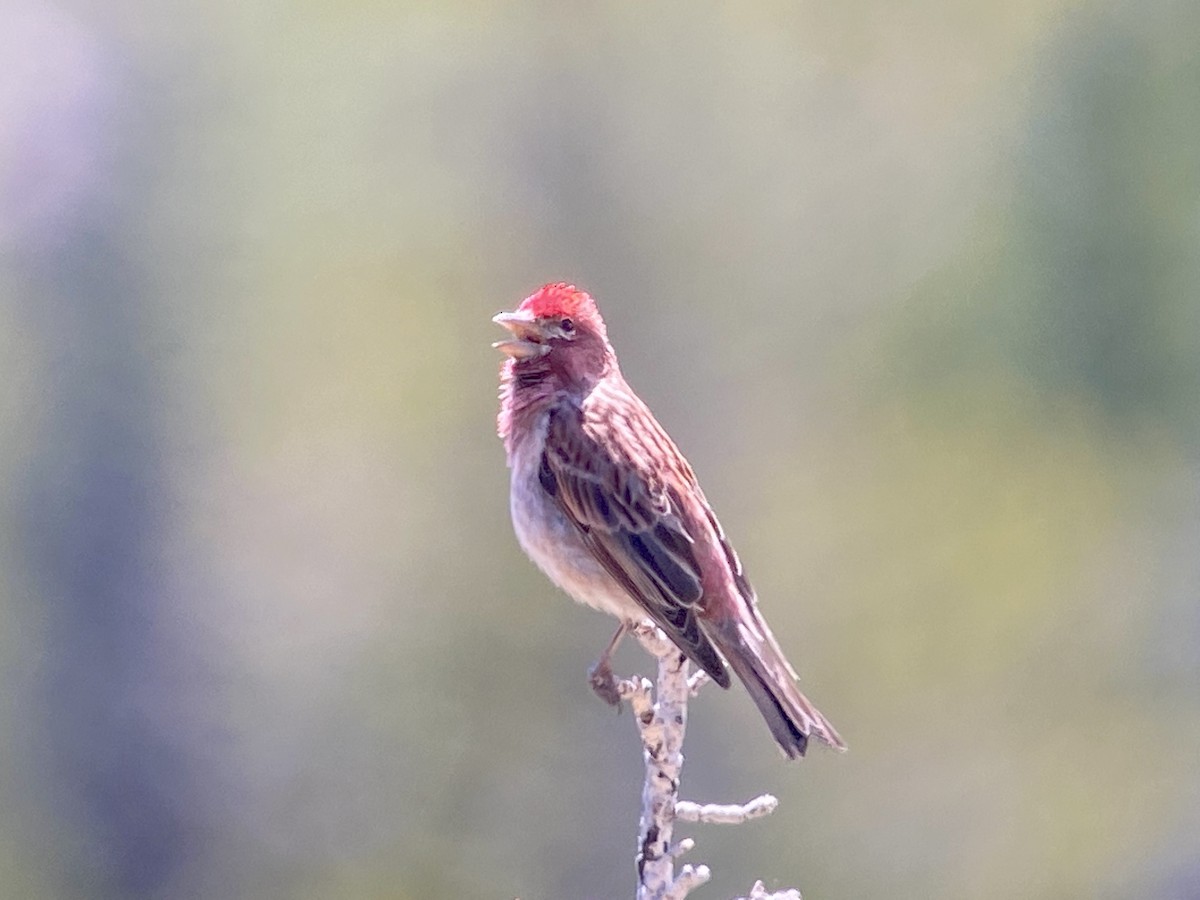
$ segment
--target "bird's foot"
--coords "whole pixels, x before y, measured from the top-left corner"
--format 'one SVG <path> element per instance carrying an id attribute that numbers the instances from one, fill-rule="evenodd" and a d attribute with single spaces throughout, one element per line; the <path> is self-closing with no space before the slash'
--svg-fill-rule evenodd
<path id="1" fill-rule="evenodd" d="M 618 684 L 607 656 L 600 658 L 589 670 L 589 682 L 594 693 L 605 702 L 619 711 L 621 702 Z"/>

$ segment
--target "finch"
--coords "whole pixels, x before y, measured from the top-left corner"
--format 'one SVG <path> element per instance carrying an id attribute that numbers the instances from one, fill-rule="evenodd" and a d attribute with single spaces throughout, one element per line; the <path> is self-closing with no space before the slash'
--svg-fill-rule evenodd
<path id="1" fill-rule="evenodd" d="M 803 756 L 811 737 L 840 750 L 846 747 L 835 729 L 798 689 L 795 674 L 758 608 L 756 594 L 687 460 L 623 377 L 597 306 L 587 293 L 568 283 L 547 284 L 524 300 L 515 311 L 499 313 L 493 320 L 512 334 L 493 346 L 508 357 L 502 364 L 498 426 L 511 472 L 510 505 L 514 530 L 523 549 L 553 582 L 576 600 L 616 616 L 622 625 L 593 670 L 593 686 L 611 702 L 616 702 L 609 656 L 625 630 L 646 619 L 659 627 L 683 654 L 725 689 L 731 685 L 731 668 L 757 705 L 782 753 L 789 758 Z"/>

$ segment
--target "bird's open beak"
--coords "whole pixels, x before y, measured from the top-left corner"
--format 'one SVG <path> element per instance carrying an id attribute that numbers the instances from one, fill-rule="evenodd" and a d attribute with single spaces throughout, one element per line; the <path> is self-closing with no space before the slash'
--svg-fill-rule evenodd
<path id="1" fill-rule="evenodd" d="M 518 360 L 528 359 L 545 354 L 551 348 L 544 341 L 544 335 L 536 320 L 529 312 L 502 312 L 493 317 L 492 321 L 510 331 L 514 337 L 496 342 L 492 346 L 508 356 Z"/>

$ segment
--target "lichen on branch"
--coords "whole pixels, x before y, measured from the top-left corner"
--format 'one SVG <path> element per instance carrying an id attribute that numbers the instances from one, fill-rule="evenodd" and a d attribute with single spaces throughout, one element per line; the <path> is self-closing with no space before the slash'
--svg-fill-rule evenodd
<path id="1" fill-rule="evenodd" d="M 766 793 L 744 804 L 702 804 L 678 800 L 689 697 L 696 696 L 708 679 L 701 671 L 689 676 L 687 660 L 661 631 L 645 622 L 632 631 L 659 664 L 655 683 L 640 675 L 621 680 L 617 685 L 618 696 L 630 703 L 642 742 L 645 767 L 636 861 L 638 877 L 637 900 L 683 900 L 690 892 L 711 879 L 708 866 L 684 864 L 677 875 L 674 870 L 675 860 L 694 848 L 695 842 L 690 838 L 673 841 L 675 824 L 680 821 L 710 824 L 739 824 L 771 814 L 779 804 L 776 798 Z M 769 894 L 759 880 L 745 900 L 800 900 L 799 891 L 790 890 Z"/>

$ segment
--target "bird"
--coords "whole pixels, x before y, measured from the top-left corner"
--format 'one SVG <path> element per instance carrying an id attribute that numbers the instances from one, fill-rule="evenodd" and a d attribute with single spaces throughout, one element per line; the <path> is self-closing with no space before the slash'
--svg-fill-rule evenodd
<path id="1" fill-rule="evenodd" d="M 503 354 L 497 431 L 504 444 L 510 475 L 510 509 L 513 527 L 521 547 L 550 580 L 576 600 L 618 618 L 619 628 L 591 671 L 592 686 L 608 703 L 619 704 L 609 658 L 627 630 L 647 620 L 660 629 L 680 652 L 723 688 L 731 687 L 730 668 L 750 694 L 785 758 L 803 757 L 811 737 L 841 751 L 847 746 L 832 725 L 798 688 L 796 675 L 759 609 L 755 591 L 686 458 L 624 378 L 594 299 L 571 283 L 546 283 L 512 310 L 493 317 L 510 335 L 492 346 Z"/>

